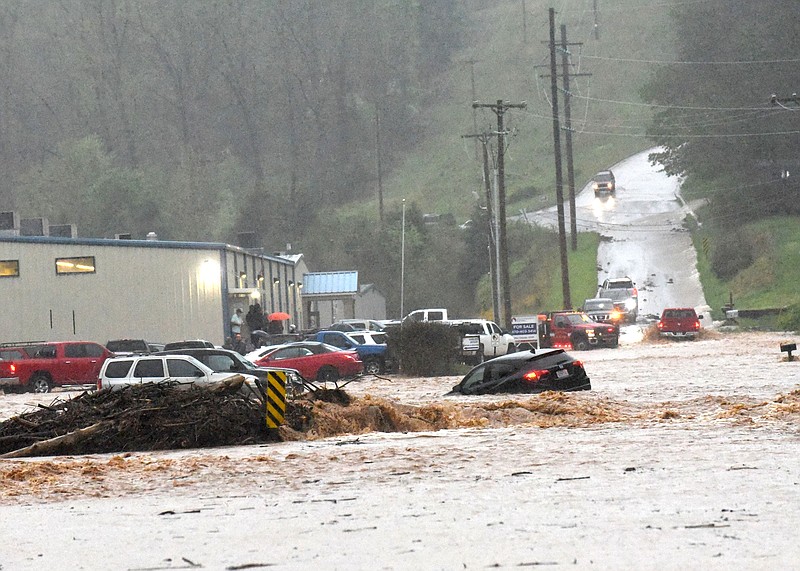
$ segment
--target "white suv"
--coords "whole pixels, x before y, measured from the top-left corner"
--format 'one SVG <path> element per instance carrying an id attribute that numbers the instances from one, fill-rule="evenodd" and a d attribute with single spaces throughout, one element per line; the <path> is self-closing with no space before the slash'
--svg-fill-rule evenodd
<path id="1" fill-rule="evenodd" d="M 147 383 L 156 383 L 169 381 L 184 385 L 199 384 L 207 384 L 224 380 L 231 377 L 233 373 L 225 372 L 216 372 L 193 357 L 186 355 L 142 355 L 111 358 L 106 360 L 99 374 L 97 386 L 98 390 L 106 388 L 116 389 L 126 386 Z M 243 375 L 246 385 L 251 389 L 257 391 L 256 377 L 249 375 Z"/>

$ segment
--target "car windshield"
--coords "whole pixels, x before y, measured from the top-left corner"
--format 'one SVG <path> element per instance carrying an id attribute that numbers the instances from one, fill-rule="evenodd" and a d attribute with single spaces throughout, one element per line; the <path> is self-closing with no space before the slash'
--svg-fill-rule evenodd
<path id="1" fill-rule="evenodd" d="M 609 309 L 613 308 L 613 301 L 609 299 L 607 300 L 586 300 L 584 304 L 584 309 L 587 311 L 594 310 L 598 310 Z"/>
<path id="2" fill-rule="evenodd" d="M 663 318 L 684 319 L 688 319 L 695 318 L 696 314 L 694 310 L 690 309 L 675 309 L 671 310 L 665 310 Z"/>
<path id="3" fill-rule="evenodd" d="M 615 301 L 619 301 L 629 299 L 631 296 L 629 292 L 625 289 L 617 289 L 615 290 L 609 290 L 606 292 L 604 292 L 609 298 Z"/>
<path id="4" fill-rule="evenodd" d="M 610 172 L 605 171 L 598 173 L 595 177 L 595 181 L 601 182 L 605 182 L 610 181 L 613 179 L 613 174 Z"/>
<path id="5" fill-rule="evenodd" d="M 573 314 L 569 314 L 566 316 L 570 323 L 573 324 L 587 323 L 592 323 L 592 321 L 586 314 L 580 313 Z"/>

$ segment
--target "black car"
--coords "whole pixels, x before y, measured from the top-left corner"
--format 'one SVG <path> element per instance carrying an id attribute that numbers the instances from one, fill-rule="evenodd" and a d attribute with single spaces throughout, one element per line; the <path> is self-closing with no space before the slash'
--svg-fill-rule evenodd
<path id="1" fill-rule="evenodd" d="M 569 355 L 562 349 L 546 349 L 538 352 L 530 351 L 522 351 L 495 358 L 474 367 L 451 392 L 467 395 L 474 395 L 496 393 L 537 393 L 545 391 L 567 391 L 590 390 L 591 385 L 582 363 Z"/>
<path id="2" fill-rule="evenodd" d="M 198 339 L 196 340 L 188 340 L 166 343 L 164 346 L 163 350 L 168 351 L 179 349 L 202 348 L 215 348 L 214 344 L 209 341 Z"/>
<path id="3" fill-rule="evenodd" d="M 157 355 L 178 354 L 192 356 L 216 372 L 226 372 L 248 374 L 258 377 L 262 382 L 266 382 L 269 373 L 273 371 L 282 371 L 287 373 L 287 385 L 295 389 L 303 385 L 303 380 L 299 373 L 293 369 L 258 367 L 236 351 L 218 348 L 204 348 L 191 348 L 166 350 L 156 353 Z"/>

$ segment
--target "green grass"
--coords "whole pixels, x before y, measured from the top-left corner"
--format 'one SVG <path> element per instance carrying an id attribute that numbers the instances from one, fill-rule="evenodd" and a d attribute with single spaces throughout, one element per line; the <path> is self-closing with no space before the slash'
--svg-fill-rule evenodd
<path id="1" fill-rule="evenodd" d="M 800 290 L 797 286 L 800 281 L 800 219 L 793 217 L 778 217 L 755 222 L 745 227 L 750 238 L 757 246 L 758 256 L 751 266 L 741 271 L 732 280 L 722 281 L 714 275 L 709 260 L 716 236 L 712 231 L 703 230 L 692 233 L 698 257 L 698 269 L 706 300 L 712 308 L 715 318 L 723 318 L 721 307 L 729 302 L 732 296 L 734 304 L 739 309 L 779 308 L 800 303 Z"/>

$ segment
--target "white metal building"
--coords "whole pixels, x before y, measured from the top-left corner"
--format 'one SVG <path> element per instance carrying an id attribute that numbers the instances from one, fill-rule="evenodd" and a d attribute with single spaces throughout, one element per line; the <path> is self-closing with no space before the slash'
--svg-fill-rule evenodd
<path id="1" fill-rule="evenodd" d="M 386 319 L 386 298 L 373 284 L 358 285 L 358 271 L 336 271 L 332 272 L 317 272 L 305 274 L 303 278 L 304 288 L 302 297 L 309 328 L 323 328 L 341 319 L 362 318 L 380 320 Z"/>
<path id="2" fill-rule="evenodd" d="M 0 241 L 0 342 L 77 339 L 105 343 L 108 339 L 141 338 L 155 342 L 202 338 L 221 345 L 228 334 L 230 317 L 238 306 L 246 314 L 250 305 L 259 302 L 264 312 L 286 312 L 295 324 L 305 323 L 301 300 L 302 276 L 308 272 L 301 256 L 267 255 L 228 244 L 145 240 L 63 238 L 48 236 L 1 236 Z"/>

